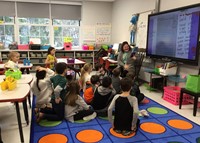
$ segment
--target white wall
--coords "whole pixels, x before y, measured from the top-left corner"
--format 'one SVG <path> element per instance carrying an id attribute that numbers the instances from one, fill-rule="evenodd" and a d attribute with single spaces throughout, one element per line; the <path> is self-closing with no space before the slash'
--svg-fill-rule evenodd
<path id="1" fill-rule="evenodd" d="M 129 42 L 130 37 L 129 26 L 131 25 L 130 21 L 132 17 L 133 14 L 142 12 L 155 9 L 155 0 L 117 0 L 113 2 L 112 21 L 112 43 L 117 43 L 125 41 L 127 41 Z"/>
<path id="2" fill-rule="evenodd" d="M 95 2 L 83 1 L 82 10 L 82 24 L 87 25 L 95 25 L 97 23 L 111 23 L 112 21 L 112 2 Z"/>
<path id="3" fill-rule="evenodd" d="M 200 0 L 161 0 L 160 5 L 160 11 L 163 11 L 176 8 L 190 5 L 200 3 Z"/>

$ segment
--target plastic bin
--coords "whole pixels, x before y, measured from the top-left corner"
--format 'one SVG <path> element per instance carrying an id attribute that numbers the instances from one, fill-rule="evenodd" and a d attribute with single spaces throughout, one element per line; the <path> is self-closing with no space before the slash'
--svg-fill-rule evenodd
<path id="1" fill-rule="evenodd" d="M 67 50 L 71 50 L 72 48 L 72 43 L 68 42 L 64 42 L 64 49 Z"/>
<path id="2" fill-rule="evenodd" d="M 27 44 L 25 45 L 18 45 L 18 49 L 21 50 L 28 50 L 29 49 L 29 45 Z"/>
<path id="3" fill-rule="evenodd" d="M 67 63 L 74 63 L 75 61 L 75 59 L 73 58 L 68 58 L 67 61 Z"/>
<path id="4" fill-rule="evenodd" d="M 164 87 L 164 94 L 163 99 L 175 105 L 179 105 L 180 95 L 180 93 L 181 87 L 177 86 L 166 86 L 168 87 Z M 183 97 L 182 103 L 183 105 L 190 104 L 189 100 L 191 96 L 187 94 L 184 94 Z"/>
<path id="5" fill-rule="evenodd" d="M 41 45 L 41 50 L 48 50 L 50 46 L 51 45 L 43 45 L 42 47 Z"/>

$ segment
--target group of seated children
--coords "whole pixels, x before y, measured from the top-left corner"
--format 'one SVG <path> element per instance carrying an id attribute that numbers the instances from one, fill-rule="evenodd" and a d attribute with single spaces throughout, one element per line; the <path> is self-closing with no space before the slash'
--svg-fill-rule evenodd
<path id="1" fill-rule="evenodd" d="M 70 122 L 74 122 L 78 120 L 89 120 L 93 119 L 97 116 L 104 117 L 108 117 L 109 121 L 112 123 L 114 131 L 123 135 L 126 136 L 131 134 L 137 130 L 139 124 L 138 113 L 139 115 L 138 104 L 144 99 L 144 95 L 137 95 L 138 93 L 134 91 L 134 86 L 136 86 L 138 91 L 139 87 L 133 82 L 134 74 L 127 74 L 127 77 L 121 79 L 119 76 L 120 74 L 120 69 L 118 68 L 114 69 L 112 78 L 106 75 L 102 76 L 102 82 L 97 71 L 94 75 L 91 75 L 92 70 L 92 66 L 90 63 L 86 63 L 81 70 L 81 75 L 79 80 L 67 80 L 66 76 L 67 70 L 66 64 L 61 62 L 55 65 L 55 72 L 49 68 L 37 67 L 36 75 L 36 79 L 31 85 L 33 94 L 36 96 L 36 109 L 35 107 L 36 120 L 38 123 L 42 119 L 46 119 L 52 121 L 63 120 L 64 118 Z M 83 91 L 83 98 L 80 94 L 81 88 Z M 113 114 L 116 118 L 112 119 Z"/>
<path id="2" fill-rule="evenodd" d="M 134 74 L 130 72 L 123 78 L 120 77 L 121 69 L 118 67 L 114 69 L 112 77 L 107 76 L 101 64 L 96 64 L 95 67 L 96 72 L 92 74 L 92 66 L 90 63 L 86 63 L 81 70 L 81 75 L 78 81 L 67 75 L 67 67 L 66 63 L 61 62 L 56 64 L 57 60 L 55 56 L 55 49 L 51 46 L 48 51 L 48 55 L 45 63 L 49 66 L 46 68 L 40 66 L 36 68 L 36 78 L 31 84 L 31 88 L 33 93 L 36 97 L 35 103 L 36 102 L 34 111 L 36 116 L 36 121 L 40 123 L 40 120 L 45 119 L 52 121 L 56 121 L 65 119 L 71 122 L 74 122 L 78 120 L 89 120 L 93 119 L 97 116 L 108 117 L 109 121 L 112 123 L 114 131 L 121 134 L 126 136 L 137 130 L 139 124 L 138 113 L 139 115 L 138 104 L 143 102 L 144 98 L 144 94 L 140 93 L 139 86 L 134 80 Z M 9 61 L 5 65 L 6 68 L 11 68 L 13 69 L 18 68 L 17 64 L 19 60 L 19 52 L 11 52 L 9 55 Z M 80 91 L 83 90 L 83 98 Z M 112 119 L 113 114 L 116 118 Z"/>

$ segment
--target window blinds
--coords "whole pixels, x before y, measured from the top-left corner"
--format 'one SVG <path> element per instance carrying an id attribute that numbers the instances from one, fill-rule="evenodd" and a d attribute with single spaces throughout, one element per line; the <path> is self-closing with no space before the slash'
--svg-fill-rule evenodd
<path id="1" fill-rule="evenodd" d="M 15 16 L 15 2 L 4 1 L 0 1 L 0 16 Z"/>

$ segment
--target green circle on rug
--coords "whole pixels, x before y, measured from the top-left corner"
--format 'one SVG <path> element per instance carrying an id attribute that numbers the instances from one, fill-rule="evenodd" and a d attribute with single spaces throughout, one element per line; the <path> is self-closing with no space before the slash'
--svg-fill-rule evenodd
<path id="1" fill-rule="evenodd" d="M 51 121 L 45 120 L 41 120 L 39 123 L 40 126 L 49 127 L 53 127 L 58 125 L 62 123 L 62 121 Z"/>
<path id="2" fill-rule="evenodd" d="M 89 120 L 76 120 L 78 121 L 74 121 L 74 123 L 85 123 L 91 121 Z"/>
<path id="3" fill-rule="evenodd" d="M 148 112 L 149 110 L 149 112 L 154 114 L 158 114 L 162 115 L 163 114 L 167 114 L 168 112 L 166 109 L 158 107 L 151 107 L 147 109 Z"/>
<path id="4" fill-rule="evenodd" d="M 108 120 L 108 119 L 107 115 L 106 117 L 99 116 L 97 117 L 103 120 Z M 112 116 L 112 119 L 114 119 L 114 116 Z"/>

